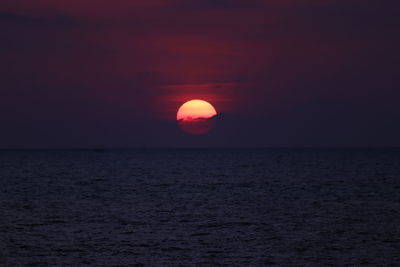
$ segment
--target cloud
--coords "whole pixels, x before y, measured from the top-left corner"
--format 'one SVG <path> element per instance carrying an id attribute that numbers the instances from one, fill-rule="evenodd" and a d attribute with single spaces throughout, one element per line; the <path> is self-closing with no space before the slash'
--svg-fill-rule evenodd
<path id="1" fill-rule="evenodd" d="M 182 0 L 178 2 L 170 8 L 176 8 L 184 10 L 227 10 L 237 9 L 252 8 L 259 6 L 255 1 L 251 1 L 229 0 L 205 0 L 201 1 L 193 0 Z"/>
<path id="2" fill-rule="evenodd" d="M 334 34 L 349 39 L 381 38 L 385 36 L 391 38 L 398 38 L 397 31 L 400 25 L 400 3 L 397 1 L 368 1 L 353 0 L 349 1 L 335 1 L 328 5 L 312 6 L 305 6 L 298 10 L 299 17 L 301 15 L 303 28 L 307 29 L 311 32 L 318 33 L 326 36 Z"/>
<path id="3" fill-rule="evenodd" d="M 75 20 L 70 17 L 64 16 L 44 17 L 29 15 L 22 15 L 14 13 L 0 13 L 0 25 L 4 26 L 9 25 L 35 26 L 51 26 L 74 27 L 80 24 L 77 20 Z"/>

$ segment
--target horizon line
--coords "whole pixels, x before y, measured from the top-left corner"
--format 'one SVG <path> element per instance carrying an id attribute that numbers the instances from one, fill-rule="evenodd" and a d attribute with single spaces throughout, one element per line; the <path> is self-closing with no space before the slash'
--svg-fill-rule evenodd
<path id="1" fill-rule="evenodd" d="M 400 149 L 400 146 L 232 146 L 230 147 L 226 146 L 192 147 L 171 147 L 163 146 L 157 147 L 148 146 L 146 147 L 82 147 L 66 148 L 60 147 L 48 148 L 42 147 L 44 148 L 0 148 L 0 151 L 16 151 L 39 150 L 89 150 L 91 151 L 100 149 L 105 151 L 120 150 L 183 150 L 196 149 L 200 150 L 207 149 L 244 149 L 242 150 L 251 149 L 300 149 L 357 149 Z"/>

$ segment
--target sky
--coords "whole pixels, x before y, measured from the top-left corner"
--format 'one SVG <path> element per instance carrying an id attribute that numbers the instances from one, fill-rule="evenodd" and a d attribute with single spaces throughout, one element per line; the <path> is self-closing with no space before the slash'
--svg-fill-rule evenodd
<path id="1" fill-rule="evenodd" d="M 361 147 L 400 146 L 400 2 L 393 0 L 145 0 L 141 1 L 123 0 L 106 1 L 102 0 L 1 0 L 0 8 L 0 148 L 185 147 Z M 176 121 L 176 113 L 180 105 L 191 99 L 202 99 L 211 102 L 218 112 L 214 130 L 205 135 L 190 135 L 181 130 Z"/>

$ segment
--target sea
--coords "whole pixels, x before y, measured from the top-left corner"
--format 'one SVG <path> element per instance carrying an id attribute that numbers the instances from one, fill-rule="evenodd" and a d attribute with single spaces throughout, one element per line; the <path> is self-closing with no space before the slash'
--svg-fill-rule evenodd
<path id="1" fill-rule="evenodd" d="M 400 149 L 275 149 L 149 149 L 105 150 L 0 150 L 0 266 L 400 266 Z"/>

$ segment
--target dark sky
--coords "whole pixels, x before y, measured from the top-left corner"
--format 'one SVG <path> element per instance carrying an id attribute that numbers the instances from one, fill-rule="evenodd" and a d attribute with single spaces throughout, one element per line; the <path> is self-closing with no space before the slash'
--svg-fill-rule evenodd
<path id="1" fill-rule="evenodd" d="M 400 5 L 398 0 L 270 0 L 116 0 L 112 1 L 92 0 L 1 0 L 0 8 L 0 148 L 48 148 L 109 147 L 181 147 L 214 146 L 233 147 L 260 146 L 400 146 Z M 191 136 L 181 131 L 174 119 L 179 105 L 193 97 L 211 101 L 219 113 L 215 130 L 203 136 Z"/>

